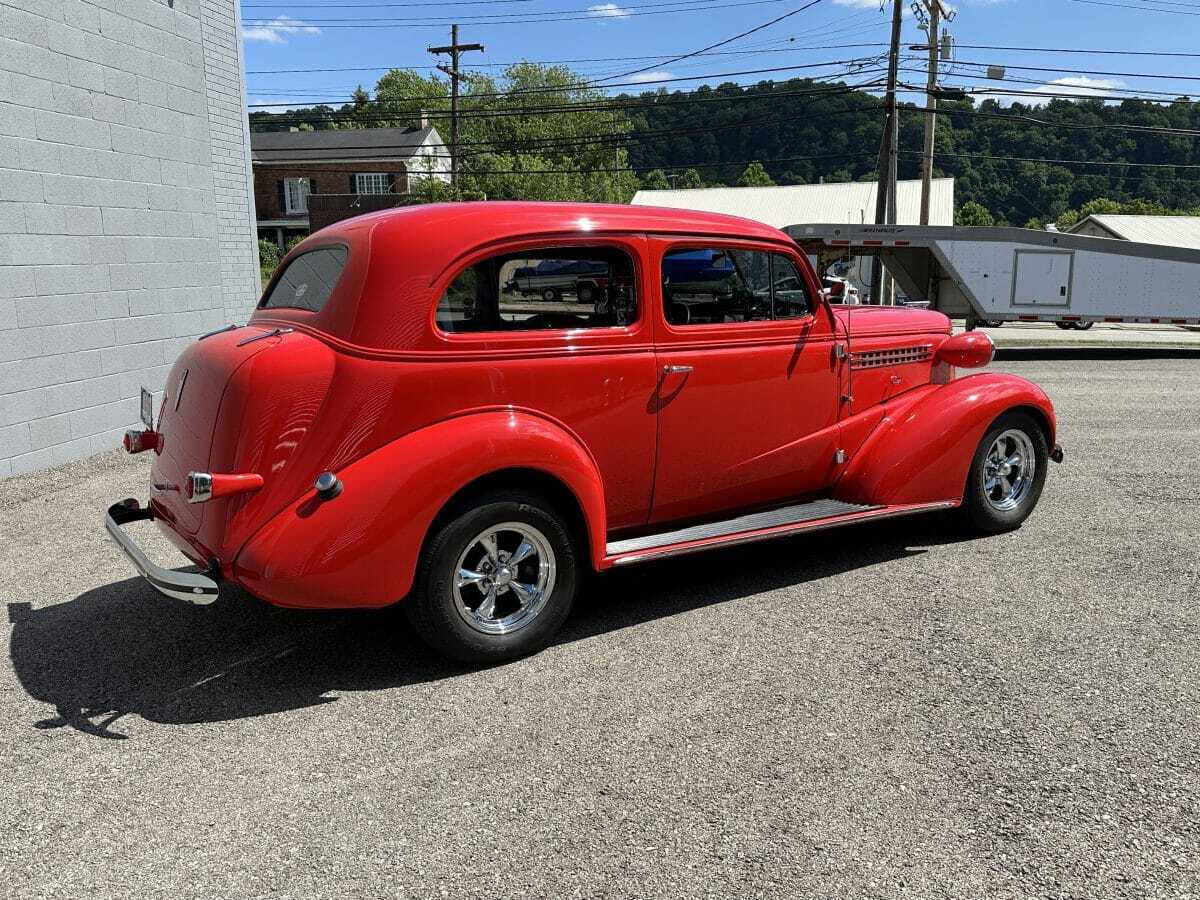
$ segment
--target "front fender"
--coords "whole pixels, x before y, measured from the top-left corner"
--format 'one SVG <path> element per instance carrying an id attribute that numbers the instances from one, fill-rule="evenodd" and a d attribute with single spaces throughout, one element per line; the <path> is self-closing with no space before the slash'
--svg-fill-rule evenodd
<path id="1" fill-rule="evenodd" d="M 340 496 L 322 502 L 311 489 L 265 525 L 243 547 L 234 564 L 234 578 L 255 595 L 281 606 L 324 608 L 389 606 L 411 590 L 423 540 L 436 515 L 456 492 L 479 477 L 507 468 L 535 469 L 559 480 L 575 495 L 584 516 L 593 565 L 603 557 L 606 526 L 603 487 L 595 462 L 578 440 L 564 428 L 545 418 L 516 409 L 469 414 L 422 428 L 376 450 L 337 473 L 345 486 Z"/>
<path id="2" fill-rule="evenodd" d="M 884 418 L 851 460 L 834 490 L 835 497 L 849 502 L 887 505 L 947 501 L 961 502 L 971 461 L 983 434 L 996 418 L 1010 409 L 1026 407 L 1035 411 L 1047 427 L 1047 444 L 1053 447 L 1057 422 L 1049 398 L 1037 385 L 1016 376 L 996 373 L 981 373 L 900 396 L 888 405 Z"/>

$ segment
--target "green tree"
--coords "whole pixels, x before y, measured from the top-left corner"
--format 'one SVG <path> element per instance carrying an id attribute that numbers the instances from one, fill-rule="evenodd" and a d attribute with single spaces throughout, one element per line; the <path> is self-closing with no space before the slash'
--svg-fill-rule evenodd
<path id="1" fill-rule="evenodd" d="M 760 162 L 754 161 L 747 165 L 738 180 L 736 185 L 744 187 L 755 187 L 774 186 L 775 182 L 767 172 Z"/>
<path id="2" fill-rule="evenodd" d="M 649 190 L 665 190 L 670 188 L 670 184 L 668 179 L 662 169 L 653 169 L 644 176 L 641 183 L 642 188 Z"/>
<path id="3" fill-rule="evenodd" d="M 372 127 L 409 127 L 418 124 L 422 115 L 448 113 L 450 108 L 450 89 L 446 82 L 436 77 L 424 77 L 411 70 L 392 69 L 379 79 L 375 89 L 375 98 L 363 112 L 369 114 Z M 446 131 L 444 139 L 448 141 L 449 137 L 448 121 L 443 129 L 440 118 L 437 123 L 440 131 Z"/>
<path id="4" fill-rule="evenodd" d="M 625 148 L 597 139 L 618 136 L 630 130 L 629 119 L 620 111 L 603 108 L 604 93 L 580 86 L 580 78 L 564 67 L 522 63 L 508 67 L 500 77 L 472 76 L 461 98 L 457 150 L 459 196 L 473 195 L 499 199 L 584 200 L 628 203 L 638 185 Z M 409 70 L 391 70 L 377 82 L 374 105 L 387 124 L 410 124 L 423 114 L 434 116 L 444 142 L 450 139 L 445 113 L 449 105 L 447 87 L 440 79 L 423 77 Z M 430 185 L 419 196 L 438 194 L 442 189 Z M 581 105 L 578 111 L 562 109 L 573 104 Z"/>
<path id="5" fill-rule="evenodd" d="M 689 168 L 683 174 L 681 180 L 681 187 L 687 189 L 696 189 L 704 187 L 703 181 L 698 171 L 694 168 Z"/>
<path id="6" fill-rule="evenodd" d="M 1080 221 L 1081 217 L 1079 211 L 1072 209 L 1068 209 L 1058 216 L 1055 223 L 1060 231 L 1066 231 Z"/>
<path id="7" fill-rule="evenodd" d="M 962 226 L 992 226 L 995 221 L 990 211 L 979 203 L 974 201 L 969 201 L 960 207 L 955 216 L 955 224 Z"/>

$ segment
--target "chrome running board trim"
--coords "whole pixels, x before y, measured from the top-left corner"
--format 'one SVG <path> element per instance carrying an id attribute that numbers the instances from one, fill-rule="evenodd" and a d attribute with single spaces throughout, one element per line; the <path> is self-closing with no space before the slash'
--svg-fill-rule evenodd
<path id="1" fill-rule="evenodd" d="M 939 501 L 935 502 L 897 506 L 866 506 L 851 504 L 839 504 L 851 510 L 815 517 L 783 522 L 778 524 L 739 530 L 735 532 L 673 541 L 642 549 L 621 550 L 624 541 L 608 545 L 606 549 L 606 566 L 623 566 L 712 549 L 728 547 L 807 532 L 825 530 L 858 523 L 955 508 L 960 501 Z M 659 541 L 675 533 L 651 536 Z M 805 504 L 791 509 L 797 510 L 813 504 Z M 726 523 L 712 523 L 709 528 Z M 821 501 L 832 503 L 839 501 Z"/>
<path id="2" fill-rule="evenodd" d="M 826 499 L 771 510 L 652 535 L 607 544 L 606 553 L 611 556 L 698 540 L 702 540 L 784 525 L 799 523 L 878 508 L 871 506 Z"/>

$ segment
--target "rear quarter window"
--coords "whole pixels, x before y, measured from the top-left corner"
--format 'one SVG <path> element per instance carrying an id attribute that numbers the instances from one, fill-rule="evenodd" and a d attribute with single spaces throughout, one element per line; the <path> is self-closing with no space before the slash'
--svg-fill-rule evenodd
<path id="1" fill-rule="evenodd" d="M 259 304 L 259 308 L 294 308 L 317 312 L 321 311 L 332 293 L 343 271 L 348 255 L 347 248 L 339 246 L 315 249 L 301 254 L 290 261 Z"/>

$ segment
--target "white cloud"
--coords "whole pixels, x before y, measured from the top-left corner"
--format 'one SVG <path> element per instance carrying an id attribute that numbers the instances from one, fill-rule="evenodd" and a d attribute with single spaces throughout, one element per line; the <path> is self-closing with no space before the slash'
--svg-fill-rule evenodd
<path id="1" fill-rule="evenodd" d="M 628 81 L 635 83 L 642 83 L 669 79 L 674 77 L 672 72 L 664 70 L 657 70 L 639 73 L 629 76 Z"/>
<path id="2" fill-rule="evenodd" d="M 588 6 L 588 11 L 591 16 L 601 18 L 625 18 L 631 15 L 630 11 L 614 3 L 604 3 L 595 5 Z"/>
<path id="3" fill-rule="evenodd" d="M 1125 82 L 1114 79 L 1102 79 L 1085 76 L 1070 76 L 1053 80 L 1045 84 L 1028 89 L 1033 94 L 1062 94 L 1088 96 L 1108 96 L 1113 90 L 1125 87 Z M 1016 102 L 1029 106 L 1043 106 L 1052 98 L 1042 99 L 1036 96 L 1007 94 L 990 96 L 1006 107 Z"/>
<path id="4" fill-rule="evenodd" d="M 269 23 L 243 27 L 243 38 L 247 41 L 260 41 L 276 44 L 285 43 L 288 35 L 301 34 L 321 34 L 320 28 L 285 15 L 274 18 Z"/>

